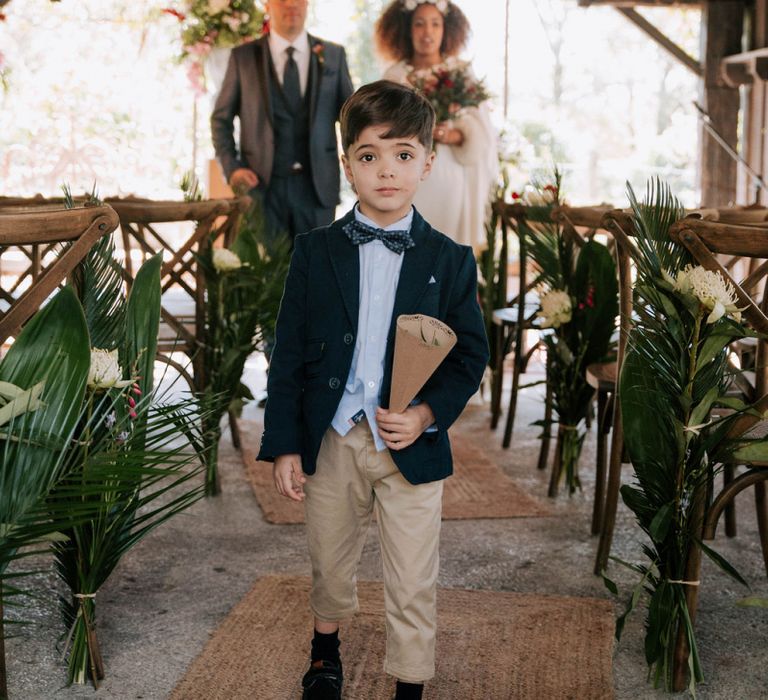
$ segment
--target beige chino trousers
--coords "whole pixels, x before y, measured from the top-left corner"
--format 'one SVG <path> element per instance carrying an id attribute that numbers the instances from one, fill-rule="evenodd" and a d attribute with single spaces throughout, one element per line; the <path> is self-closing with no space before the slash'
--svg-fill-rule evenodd
<path id="1" fill-rule="evenodd" d="M 387 640 L 384 671 L 406 682 L 425 682 L 435 675 L 436 590 L 439 561 L 439 538 L 441 523 L 442 481 L 412 486 L 400 473 L 387 450 L 377 452 L 368 422 L 364 420 L 343 437 L 330 427 L 325 435 L 318 456 L 316 474 L 307 477 L 305 507 L 310 556 L 313 570 L 310 606 L 316 618 L 329 622 L 341 621 L 357 612 L 356 574 L 372 515 L 376 513 L 383 567 Z"/>

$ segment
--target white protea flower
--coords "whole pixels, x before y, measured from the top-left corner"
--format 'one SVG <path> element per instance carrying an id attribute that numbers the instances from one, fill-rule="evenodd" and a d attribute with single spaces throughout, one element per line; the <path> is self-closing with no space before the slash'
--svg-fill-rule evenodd
<path id="1" fill-rule="evenodd" d="M 221 273 L 239 269 L 243 264 L 240 258 L 235 253 L 228 249 L 224 248 L 215 248 L 213 251 L 212 261 L 215 269 Z"/>
<path id="2" fill-rule="evenodd" d="M 541 311 L 537 312 L 537 316 L 542 319 L 543 327 L 548 327 L 557 328 L 561 325 L 570 321 L 572 317 L 572 304 L 571 299 L 567 292 L 560 290 L 554 289 L 541 294 L 540 301 Z"/>
<path id="3" fill-rule="evenodd" d="M 122 388 L 131 384 L 133 380 L 122 380 L 122 372 L 119 363 L 117 349 L 111 351 L 97 348 L 92 348 L 90 358 L 90 368 L 87 383 L 89 388 L 93 390 L 98 390 L 116 388 Z"/>
<path id="4" fill-rule="evenodd" d="M 693 266 L 689 265 L 679 271 L 674 282 L 674 289 L 683 294 L 690 294 L 696 297 L 704 308 L 710 311 L 705 323 L 710 324 L 714 323 L 726 314 L 731 316 L 736 322 L 741 322 L 741 313 L 737 305 L 737 298 L 732 284 L 726 280 L 717 272 L 708 270 L 701 266 Z"/>

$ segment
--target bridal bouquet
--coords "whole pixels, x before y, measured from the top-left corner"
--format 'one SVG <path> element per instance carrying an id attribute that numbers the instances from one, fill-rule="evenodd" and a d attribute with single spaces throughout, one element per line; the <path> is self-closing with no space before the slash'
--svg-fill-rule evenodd
<path id="1" fill-rule="evenodd" d="M 475 79 L 470 70 L 468 63 L 454 58 L 449 58 L 445 62 L 427 69 L 411 70 L 407 76 L 410 84 L 425 95 L 435 110 L 438 123 L 448 121 L 458 116 L 465 108 L 477 106 L 491 97 L 482 80 Z"/>

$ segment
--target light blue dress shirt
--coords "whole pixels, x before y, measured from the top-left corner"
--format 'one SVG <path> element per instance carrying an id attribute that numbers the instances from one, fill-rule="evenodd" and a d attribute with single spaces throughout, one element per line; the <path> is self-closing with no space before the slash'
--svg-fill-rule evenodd
<path id="1" fill-rule="evenodd" d="M 380 403 L 380 394 L 383 377 L 387 338 L 391 324 L 396 292 L 404 255 L 392 252 L 380 240 L 374 240 L 359 246 L 360 279 L 358 329 L 352 362 L 342 398 L 331 425 L 339 435 L 344 436 L 365 416 L 371 429 L 377 450 L 382 452 L 386 447 L 378 432 L 375 413 Z M 384 230 L 410 230 L 413 217 L 413 208 L 404 218 L 384 228 Z M 382 228 L 360 213 L 357 204 L 353 212 L 357 220 L 370 226 Z"/>

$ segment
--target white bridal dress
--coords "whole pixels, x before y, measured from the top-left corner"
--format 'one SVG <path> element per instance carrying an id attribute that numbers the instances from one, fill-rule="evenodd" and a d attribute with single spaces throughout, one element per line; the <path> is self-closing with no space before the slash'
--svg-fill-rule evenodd
<path id="1" fill-rule="evenodd" d="M 497 134 L 491 123 L 486 102 L 477 107 L 465 108 L 453 121 L 454 127 L 462 131 L 465 141 L 459 146 L 437 143 L 435 163 L 427 180 L 421 183 L 414 201 L 416 208 L 432 226 L 459 243 L 472 246 L 476 253 L 485 246 L 486 238 L 484 227 L 488 211 L 491 193 L 498 171 Z M 403 60 L 387 68 L 383 78 L 408 85 L 407 76 L 412 69 Z"/>

